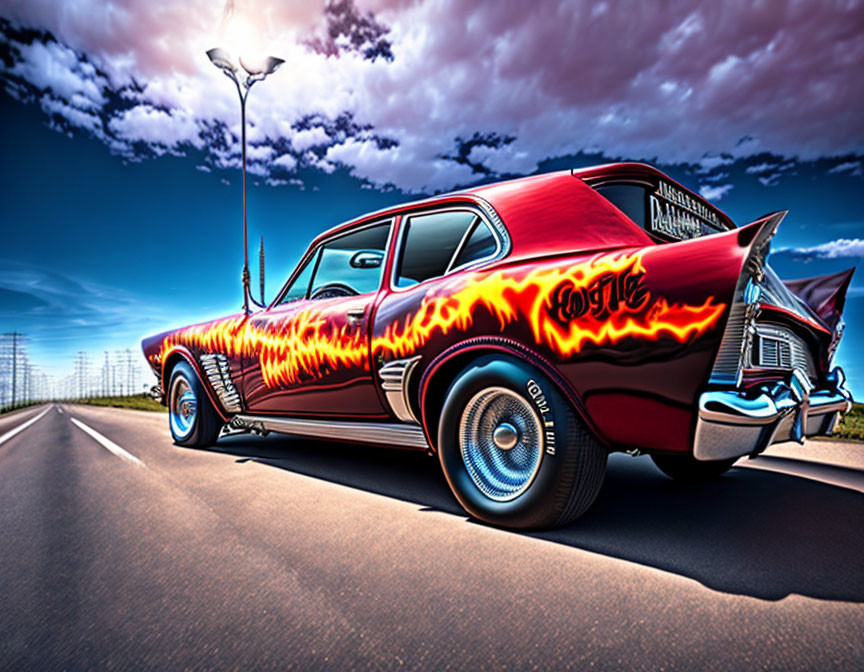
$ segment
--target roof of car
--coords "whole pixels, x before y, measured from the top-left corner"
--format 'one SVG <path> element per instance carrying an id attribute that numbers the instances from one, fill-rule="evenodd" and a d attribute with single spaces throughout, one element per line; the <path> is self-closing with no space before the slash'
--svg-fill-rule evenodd
<path id="1" fill-rule="evenodd" d="M 503 221 L 510 236 L 512 245 L 510 257 L 524 257 L 540 254 L 550 254 L 592 249 L 607 249 L 625 246 L 653 244 L 653 240 L 638 226 L 589 186 L 610 179 L 664 179 L 714 209 L 728 228 L 735 228 L 730 218 L 701 197 L 650 165 L 639 163 L 614 163 L 580 169 L 559 171 L 477 186 L 391 207 L 364 215 L 327 231 L 313 240 L 313 246 L 332 235 L 365 223 L 419 209 L 458 203 L 489 204 Z"/>

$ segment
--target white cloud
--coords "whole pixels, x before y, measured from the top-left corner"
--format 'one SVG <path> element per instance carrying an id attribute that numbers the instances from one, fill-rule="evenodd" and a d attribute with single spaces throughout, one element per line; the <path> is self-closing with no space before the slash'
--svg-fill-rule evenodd
<path id="1" fill-rule="evenodd" d="M 343 143 L 327 149 L 326 160 L 332 163 L 340 163 L 349 167 L 353 175 L 366 179 L 375 184 L 382 186 L 390 184 L 398 186 L 408 184 L 418 191 L 431 191 L 447 189 L 457 184 L 465 184 L 477 179 L 471 168 L 442 159 L 421 161 L 411 160 L 411 149 L 403 146 L 380 149 L 374 141 L 359 141 L 350 138 Z"/>
<path id="2" fill-rule="evenodd" d="M 134 142 L 139 141 L 158 147 L 176 148 L 185 143 L 199 149 L 203 148 L 204 142 L 200 134 L 201 128 L 194 118 L 182 111 L 176 110 L 168 112 L 145 105 L 138 105 L 110 119 L 108 126 L 119 138 Z"/>
<path id="3" fill-rule="evenodd" d="M 719 168 L 733 162 L 733 157 L 726 155 L 709 155 L 701 158 L 698 162 L 700 166 L 696 173 L 703 174 L 709 173 Z"/>
<path id="4" fill-rule="evenodd" d="M 785 253 L 798 258 L 819 259 L 864 258 L 864 239 L 856 238 L 852 239 L 842 238 L 822 244 L 810 247 L 796 248 L 783 248 L 777 251 L 777 253 Z"/>
<path id="5" fill-rule="evenodd" d="M 330 137 L 324 129 L 316 126 L 310 129 L 298 131 L 293 137 L 291 142 L 295 151 L 302 152 L 313 147 L 328 144 L 330 141 Z"/>
<path id="6" fill-rule="evenodd" d="M 859 159 L 855 161 L 849 161 L 840 163 L 832 168 L 827 172 L 830 174 L 834 174 L 847 172 L 853 175 L 858 176 L 862 175 L 862 163 Z"/>
<path id="7" fill-rule="evenodd" d="M 758 175 L 773 171 L 777 169 L 780 164 L 764 162 L 759 164 L 753 165 L 746 168 L 745 172 L 749 174 L 753 174 Z"/>
<path id="8" fill-rule="evenodd" d="M 710 201 L 719 201 L 729 193 L 733 188 L 733 184 L 725 184 L 723 185 L 702 185 L 699 190 L 701 196 Z"/>
<path id="9" fill-rule="evenodd" d="M 473 163 L 482 164 L 497 174 L 522 174 L 531 172 L 537 168 L 537 160 L 532 158 L 528 152 L 515 149 L 511 143 L 498 147 L 493 147 L 485 145 L 478 145 L 472 148 L 468 158 Z"/>
<path id="10" fill-rule="evenodd" d="M 589 13 L 583 3 L 478 3 L 467 0 L 357 0 L 388 27 L 394 60 L 364 58 L 363 53 L 348 51 L 329 57 L 303 46 L 322 26 L 321 3 L 287 3 L 280 0 L 235 0 L 237 18 L 253 24 L 254 47 L 287 59 L 285 67 L 251 91 L 248 107 L 250 140 L 260 153 L 255 170 L 269 172 L 278 160 L 331 172 L 337 160 L 358 177 L 412 191 L 449 188 L 477 179 L 468 167 L 442 157 L 458 154 L 456 138 L 472 138 L 476 133 L 515 138 L 501 147 L 476 146 L 469 157 L 496 173 L 529 172 L 541 161 L 597 148 L 607 155 L 699 164 L 702 176 L 736 159 L 764 152 L 800 160 L 864 153 L 864 88 L 857 86 L 864 60 L 859 31 L 850 30 L 864 10 L 859 0 L 839 4 L 805 0 L 784 8 L 743 0 L 707 4 L 689 0 L 657 6 L 641 3 L 595 4 Z M 223 3 L 208 0 L 129 2 L 122 0 L 14 0 L 3 12 L 14 25 L 52 32 L 60 42 L 11 43 L 21 54 L 7 71 L 68 107 L 67 123 L 95 133 L 91 115 L 100 112 L 105 122 L 111 96 L 133 107 L 116 111 L 100 138 L 129 147 L 145 142 L 156 152 L 181 151 L 185 145 L 209 150 L 213 166 L 234 168 L 240 111 L 235 90 L 203 55 L 210 46 L 238 41 L 243 31 L 222 30 Z M 353 126 L 334 123 L 347 112 Z M 772 185 L 776 177 L 753 171 Z M 18 80 L 6 86 L 20 96 Z M 382 137 L 394 141 L 397 146 L 378 145 Z"/>
<path id="11" fill-rule="evenodd" d="M 62 117 L 73 126 L 84 128 L 92 132 L 99 132 L 102 128 L 102 121 L 100 117 L 80 109 L 55 98 L 46 95 L 41 98 L 40 103 L 43 110 L 50 114 L 55 114 Z"/>
<path id="12" fill-rule="evenodd" d="M 10 73 L 26 80 L 40 90 L 45 90 L 54 96 L 70 102 L 75 102 L 78 107 L 90 109 L 100 108 L 105 102 L 103 91 L 108 83 L 104 78 L 97 76 L 92 66 L 81 60 L 76 52 L 55 42 L 43 43 L 39 41 L 19 46 L 20 58 L 11 69 Z"/>
<path id="13" fill-rule="evenodd" d="M 285 169 L 286 171 L 291 172 L 295 169 L 297 165 L 297 161 L 295 157 L 287 153 L 280 156 L 272 162 L 274 165 L 279 166 Z"/>
<path id="14" fill-rule="evenodd" d="M 247 159 L 252 161 L 269 162 L 275 154 L 275 150 L 271 147 L 266 145 L 247 145 Z"/>

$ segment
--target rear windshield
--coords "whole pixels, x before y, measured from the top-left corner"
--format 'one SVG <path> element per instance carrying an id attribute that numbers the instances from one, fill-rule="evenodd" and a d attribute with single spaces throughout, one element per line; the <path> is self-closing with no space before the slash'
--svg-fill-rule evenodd
<path id="1" fill-rule="evenodd" d="M 656 187 L 640 183 L 605 183 L 596 187 L 596 191 L 602 195 L 633 221 L 651 235 L 662 240 L 682 240 L 708 235 L 726 230 L 720 215 L 703 200 L 695 197 L 679 188 L 661 180 Z"/>

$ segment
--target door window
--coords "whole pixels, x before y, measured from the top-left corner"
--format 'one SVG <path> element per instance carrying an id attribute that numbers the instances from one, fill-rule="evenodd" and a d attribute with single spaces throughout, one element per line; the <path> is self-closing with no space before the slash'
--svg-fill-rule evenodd
<path id="1" fill-rule="evenodd" d="M 287 290 L 281 301 L 283 304 L 298 300 L 307 298 L 310 283 L 320 252 L 320 247 L 306 263 Z"/>
<path id="2" fill-rule="evenodd" d="M 321 246 L 308 294 L 309 299 L 320 299 L 363 294 L 376 291 L 379 287 L 390 229 L 390 221 L 337 237 Z"/>

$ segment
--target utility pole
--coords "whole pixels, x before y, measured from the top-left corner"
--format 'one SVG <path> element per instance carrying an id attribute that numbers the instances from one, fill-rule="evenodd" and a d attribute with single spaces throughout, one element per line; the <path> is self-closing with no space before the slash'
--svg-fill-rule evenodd
<path id="1" fill-rule="evenodd" d="M 75 381 L 77 389 L 77 398 L 82 399 L 85 397 L 86 373 L 87 364 L 86 359 L 86 353 L 82 351 L 78 351 L 76 359 L 75 372 Z"/>
<path id="2" fill-rule="evenodd" d="M 125 354 L 127 377 L 126 395 L 128 396 L 133 393 L 133 378 L 134 374 L 133 369 L 133 357 L 131 349 L 126 349 Z"/>
<path id="3" fill-rule="evenodd" d="M 110 396 L 109 380 L 110 378 L 110 369 L 109 354 L 107 350 L 104 351 L 105 358 L 102 370 L 102 394 L 106 397 Z"/>
<path id="4" fill-rule="evenodd" d="M 16 403 L 16 388 L 17 366 L 17 339 L 18 335 L 17 332 L 12 332 L 12 375 L 11 398 L 12 407 L 14 408 Z"/>

